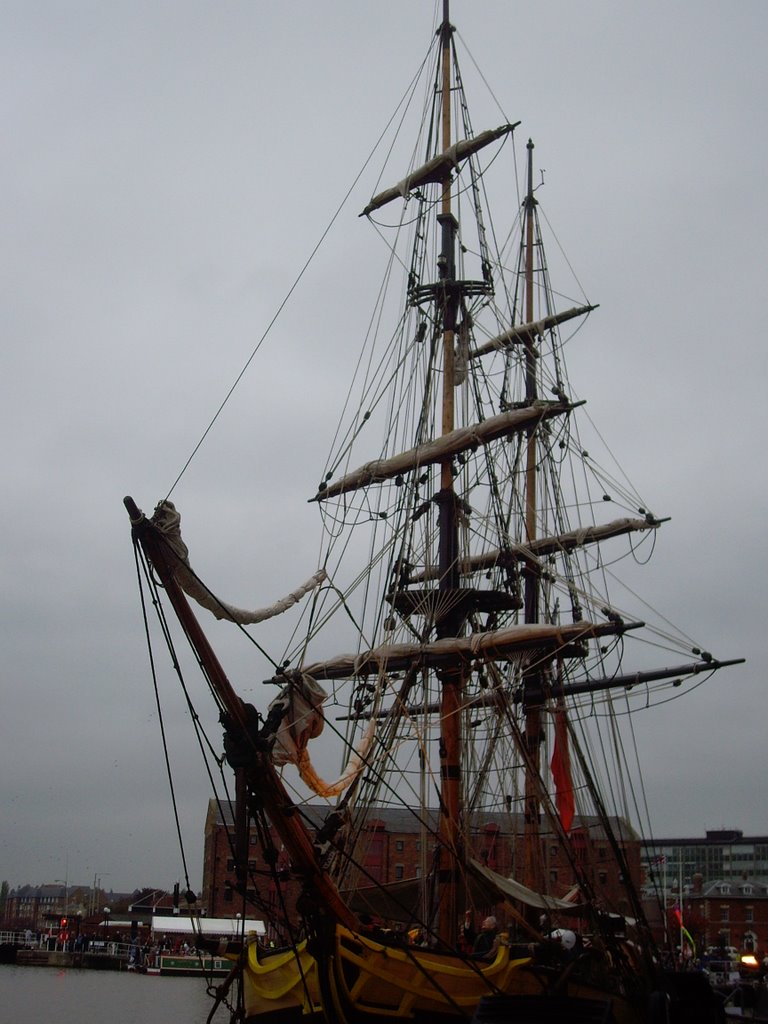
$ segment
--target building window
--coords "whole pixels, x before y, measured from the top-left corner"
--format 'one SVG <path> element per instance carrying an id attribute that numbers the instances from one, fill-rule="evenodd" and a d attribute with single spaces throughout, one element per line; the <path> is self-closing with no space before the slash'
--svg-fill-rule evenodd
<path id="1" fill-rule="evenodd" d="M 558 879 L 558 874 L 557 870 L 551 870 L 549 875 L 551 884 L 552 883 L 556 883 Z"/>
<path id="2" fill-rule="evenodd" d="M 720 920 L 724 922 L 729 922 L 729 906 L 721 906 L 720 911 Z"/>
<path id="3" fill-rule="evenodd" d="M 403 879 L 404 875 L 404 866 L 401 864 L 395 864 L 395 879 L 399 880 Z"/>
<path id="4" fill-rule="evenodd" d="M 552 858 L 556 858 L 558 854 L 559 850 L 558 846 L 551 846 L 550 849 L 550 855 Z"/>
<path id="5" fill-rule="evenodd" d="M 402 840 L 397 840 L 395 844 L 396 851 L 401 853 L 404 849 L 404 841 Z"/>
<path id="6" fill-rule="evenodd" d="M 754 907 L 746 907 L 745 910 L 745 923 L 754 923 Z"/>
<path id="7" fill-rule="evenodd" d="M 607 884 L 608 876 L 606 871 L 598 871 L 598 880 L 601 885 Z"/>

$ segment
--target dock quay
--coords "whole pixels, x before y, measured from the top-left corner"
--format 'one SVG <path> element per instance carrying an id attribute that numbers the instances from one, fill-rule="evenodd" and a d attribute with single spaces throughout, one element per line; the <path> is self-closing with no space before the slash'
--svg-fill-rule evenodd
<path id="1" fill-rule="evenodd" d="M 0 932 L 0 963 L 7 963 L 25 966 L 111 970 L 124 970 L 128 967 L 130 946 L 128 943 L 109 942 L 94 942 L 88 950 L 71 950 L 59 948 L 59 944 L 50 940 L 45 940 L 41 943 L 29 942 L 24 932 Z"/>

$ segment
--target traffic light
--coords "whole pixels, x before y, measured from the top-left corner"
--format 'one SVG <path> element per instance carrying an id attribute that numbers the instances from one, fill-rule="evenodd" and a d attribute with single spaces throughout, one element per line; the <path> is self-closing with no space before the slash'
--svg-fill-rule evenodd
<path id="1" fill-rule="evenodd" d="M 65 930 L 67 926 L 68 921 L 67 917 L 62 917 L 60 921 L 60 929 Z"/>

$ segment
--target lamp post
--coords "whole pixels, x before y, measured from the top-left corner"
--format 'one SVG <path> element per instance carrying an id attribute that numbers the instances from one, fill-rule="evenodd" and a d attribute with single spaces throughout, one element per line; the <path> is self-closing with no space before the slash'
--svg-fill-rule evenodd
<path id="1" fill-rule="evenodd" d="M 60 942 L 62 950 L 66 948 L 67 940 L 67 930 L 69 913 L 68 908 L 69 901 L 68 888 L 68 870 L 66 879 L 54 879 L 55 883 L 60 884 L 64 886 L 64 907 L 63 914 L 59 908 L 59 921 L 60 919 L 59 933 L 57 941 L 57 949 Z"/>
<path id="2" fill-rule="evenodd" d="M 54 879 L 54 882 L 60 884 L 64 886 L 64 911 L 63 916 L 68 917 L 69 912 L 68 909 L 69 900 L 68 889 L 68 877 L 65 879 Z"/>
<path id="3" fill-rule="evenodd" d="M 109 921 L 111 912 L 111 908 L 107 906 L 103 909 L 104 917 L 104 936 L 105 952 L 108 950 L 106 950 L 108 935 Z"/>
<path id="4" fill-rule="evenodd" d="M 108 877 L 110 873 L 95 873 L 93 879 L 92 891 L 89 897 L 89 904 L 88 913 L 95 915 L 98 911 L 98 903 L 105 894 L 101 888 L 103 877 Z"/>

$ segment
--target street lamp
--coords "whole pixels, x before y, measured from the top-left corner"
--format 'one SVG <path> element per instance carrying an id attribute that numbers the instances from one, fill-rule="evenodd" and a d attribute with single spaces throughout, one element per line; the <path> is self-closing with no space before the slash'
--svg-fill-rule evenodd
<path id="1" fill-rule="evenodd" d="M 60 884 L 64 886 L 64 916 L 68 916 L 68 906 L 69 902 L 68 891 L 68 878 L 64 880 L 58 879 L 54 879 L 54 882 Z"/>
<path id="2" fill-rule="evenodd" d="M 106 895 L 101 889 L 102 877 L 109 877 L 108 873 L 95 873 L 93 879 L 92 891 L 89 895 L 89 903 L 88 914 L 97 914 L 98 908 L 99 896 Z"/>
<path id="3" fill-rule="evenodd" d="M 111 911 L 111 907 L 104 907 L 103 911 L 105 920 L 104 921 L 104 935 L 105 953 L 106 951 L 108 932 L 109 922 Z"/>

